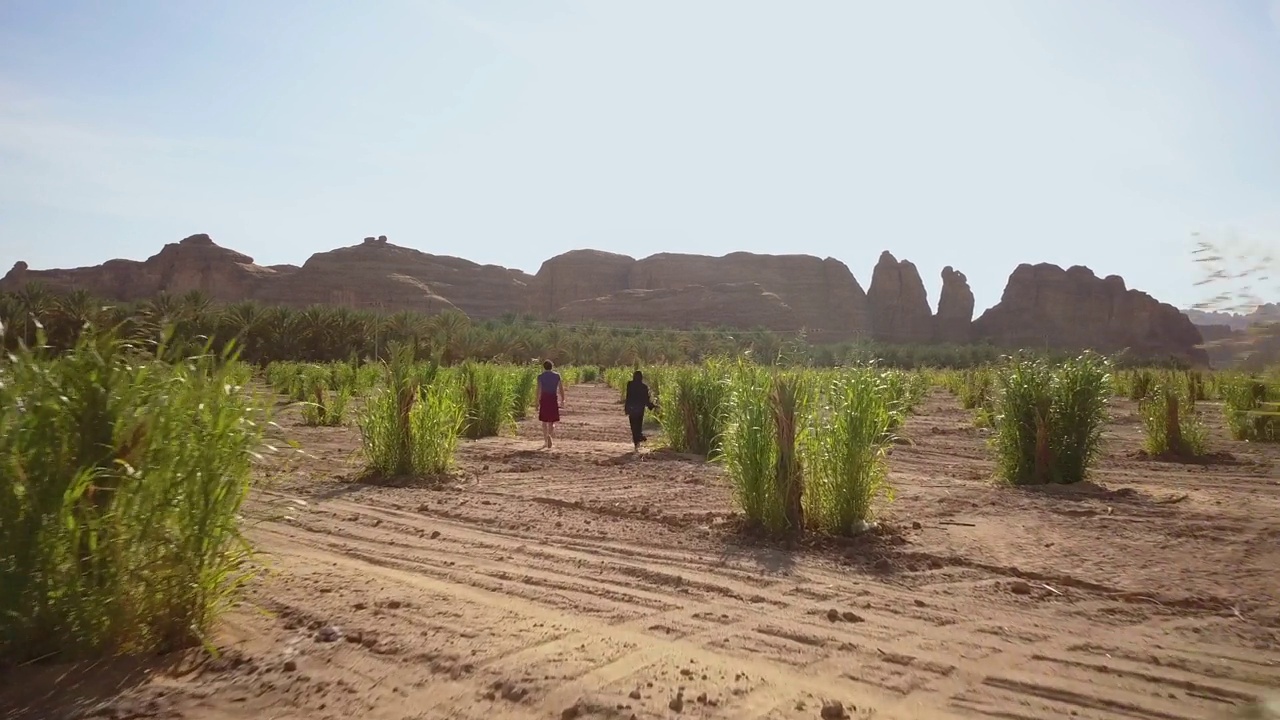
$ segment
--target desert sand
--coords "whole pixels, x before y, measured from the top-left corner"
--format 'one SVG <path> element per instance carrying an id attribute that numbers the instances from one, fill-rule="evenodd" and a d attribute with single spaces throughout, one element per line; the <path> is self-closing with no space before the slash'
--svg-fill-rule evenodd
<path id="1" fill-rule="evenodd" d="M 293 410 L 280 415 L 278 437 L 297 446 L 275 457 L 244 513 L 250 538 L 261 552 L 261 571 L 220 624 L 217 660 L 188 652 L 180 661 L 21 669 L 0 685 L 0 716 L 24 718 L 367 719 L 490 718 L 1119 718 L 1166 719 L 1223 717 L 1280 682 L 1280 450 L 1232 442 L 1224 434 L 1217 405 L 1202 404 L 1213 425 L 1214 460 L 1203 464 L 1168 463 L 1140 457 L 1141 433 L 1133 404 L 1116 400 L 1104 455 L 1090 482 L 1071 487 L 1026 490 L 995 487 L 986 437 L 948 394 L 934 389 L 889 457 L 895 499 L 880 514 L 878 529 L 852 541 L 815 541 L 791 548 L 747 537 L 739 527 L 728 483 L 716 465 L 656 448 L 633 455 L 616 392 L 602 385 L 571 387 L 556 448 L 541 451 L 537 422 L 522 422 L 515 436 L 462 443 L 455 480 L 438 487 L 374 487 L 353 482 L 361 470 L 357 428 L 303 428 Z"/>

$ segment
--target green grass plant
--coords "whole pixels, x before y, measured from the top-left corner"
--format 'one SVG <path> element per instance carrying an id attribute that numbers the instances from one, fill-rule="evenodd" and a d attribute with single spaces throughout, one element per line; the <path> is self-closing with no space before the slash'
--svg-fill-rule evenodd
<path id="1" fill-rule="evenodd" d="M 893 440 L 892 428 L 898 426 L 903 410 L 895 401 L 892 377 L 868 367 L 857 367 L 839 372 L 830 377 L 824 388 L 825 406 L 819 408 L 811 420 L 813 431 L 809 445 L 806 515 L 816 527 L 833 534 L 849 534 L 864 528 L 873 515 L 873 502 L 881 498 L 892 500 L 892 493 L 887 483 L 887 454 Z"/>
<path id="2" fill-rule="evenodd" d="M 1010 360 L 998 373 L 998 397 L 994 417 L 997 472 L 1002 479 L 1013 484 L 1075 483 L 1083 480 L 1100 449 L 1102 431 L 1107 419 L 1109 397 L 1112 390 L 1109 362 L 1096 355 L 1088 353 L 1060 364 L 1053 364 L 1037 359 L 1018 358 Z"/>
<path id="3" fill-rule="evenodd" d="M 1165 381 L 1153 387 L 1139 405 L 1144 431 L 1144 450 L 1153 455 L 1172 455 L 1184 457 L 1197 457 L 1203 455 L 1206 449 L 1207 433 L 1195 408 L 1194 396 L 1195 386 L 1190 384 L 1184 385 L 1185 393 L 1180 393 L 1177 385 Z"/>
<path id="4" fill-rule="evenodd" d="M 70 659 L 121 653 L 158 653 L 207 641 L 213 623 L 246 575 L 250 549 L 238 527 L 238 513 L 250 486 L 251 461 L 259 447 L 266 411 L 238 383 L 242 375 L 231 357 L 200 353 L 173 364 L 160 364 L 111 334 L 89 330 L 67 352 L 53 357 L 19 346 L 0 371 L 0 573 L 0 664 L 52 658 Z"/>
<path id="5" fill-rule="evenodd" d="M 1237 440 L 1257 442 L 1280 442 L 1280 401 L 1272 385 L 1262 378 L 1235 373 L 1221 377 L 1218 381 L 1217 388 L 1222 399 L 1224 415 L 1231 436 Z"/>
<path id="6" fill-rule="evenodd" d="M 668 443 L 673 450 L 714 457 L 720 450 L 720 438 L 724 425 L 724 411 L 729 388 L 728 366 L 720 361 L 708 361 L 702 365 L 676 368 L 662 377 L 658 383 L 651 382 L 651 391 L 657 394 L 660 410 L 656 413 Z"/>
<path id="7" fill-rule="evenodd" d="M 391 349 L 386 371 L 387 385 L 369 398 L 360 420 L 363 449 L 373 479 L 412 475 L 432 476 L 446 473 L 452 468 L 456 450 L 466 417 L 457 387 L 436 371 L 434 363 L 419 366 L 414 360 L 412 346 L 400 346 Z M 423 383 L 424 376 L 430 378 L 431 382 Z"/>
<path id="8" fill-rule="evenodd" d="M 507 369 L 496 365 L 467 361 L 459 368 L 458 377 L 465 414 L 463 433 L 468 438 L 476 439 L 498 435 L 514 421 L 516 399 L 514 378 Z"/>

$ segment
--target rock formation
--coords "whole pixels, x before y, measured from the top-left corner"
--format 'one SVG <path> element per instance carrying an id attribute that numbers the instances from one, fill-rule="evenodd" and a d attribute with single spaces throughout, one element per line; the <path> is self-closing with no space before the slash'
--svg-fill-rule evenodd
<path id="1" fill-rule="evenodd" d="M 1123 279 L 1115 275 L 1099 278 L 1087 268 L 1076 265 L 1064 271 L 1060 266 L 1045 264 L 1020 264 L 1011 275 L 1000 302 L 973 322 L 973 337 L 1004 347 L 1068 349 L 1092 348 L 1104 352 L 1114 352 L 1126 349 L 1140 356 L 1166 357 L 1175 356 L 1200 364 L 1207 363 L 1200 333 L 1187 317 L 1171 305 L 1161 303 L 1145 293 L 1127 289 Z"/>
<path id="2" fill-rule="evenodd" d="M 757 283 L 792 309 L 797 323 L 791 329 L 806 328 L 815 342 L 832 342 L 850 339 L 870 329 L 866 295 L 845 264 L 832 258 L 822 259 L 804 255 L 764 255 L 741 252 L 718 257 L 665 253 L 636 260 L 627 256 L 595 251 L 573 251 L 546 261 L 530 284 L 530 307 L 536 314 L 553 313 L 575 301 L 606 297 L 628 290 L 676 289 L 694 285 Z M 691 321 L 707 325 L 722 324 L 714 314 L 699 312 Z M 744 329 L 762 326 L 764 322 L 744 325 Z"/>
<path id="3" fill-rule="evenodd" d="M 1009 278 L 1001 302 L 973 321 L 974 296 L 963 273 L 945 267 L 937 315 L 932 314 L 917 267 L 886 252 L 880 256 L 866 293 L 843 262 L 809 256 L 735 253 L 720 257 L 664 253 L 641 259 L 591 250 L 577 250 L 546 260 L 536 275 L 390 244 L 386 236 L 370 236 L 359 244 L 313 255 L 302 265 L 259 266 L 246 255 L 218 246 L 206 235 L 193 235 L 143 261 L 111 260 L 99 266 L 66 270 L 33 270 L 20 260 L 0 282 L 0 291 L 16 291 L 34 280 L 57 290 L 83 289 L 102 298 L 127 301 L 196 290 L 217 301 L 249 300 L 298 307 L 325 303 L 381 311 L 413 310 L 430 314 L 457 309 L 478 320 L 522 312 L 572 323 L 585 321 L 632 326 L 764 328 L 780 331 L 808 330 L 812 342 L 841 342 L 869 335 L 891 343 L 984 342 L 1009 348 L 1093 349 L 1204 361 L 1201 332 L 1179 311 L 1127 286 L 1119 276 L 1100 278 L 1084 266 L 1064 269 L 1053 265 L 1020 265 Z"/>
<path id="4" fill-rule="evenodd" d="M 872 320 L 871 327 L 873 337 L 883 342 L 906 344 L 920 344 L 932 342 L 933 337 L 933 318 L 923 283 L 916 267 L 908 260 L 899 261 L 888 251 L 883 251 L 875 267 L 867 295 Z"/>
<path id="5" fill-rule="evenodd" d="M 761 328 L 778 331 L 790 331 L 799 326 L 796 314 L 778 295 L 766 291 L 758 283 L 724 283 L 712 285 L 687 285 L 677 288 L 625 290 L 606 296 L 573 301 L 558 309 L 555 316 L 562 321 L 576 323 L 593 321 L 611 325 L 687 329 L 714 324 L 730 328 L 751 329 Z"/>
<path id="6" fill-rule="evenodd" d="M 54 290 L 83 289 L 99 297 L 125 301 L 144 299 L 163 293 L 178 295 L 194 290 L 220 301 L 232 301 L 252 297 L 261 280 L 275 274 L 272 270 L 255 265 L 250 257 L 215 244 L 207 234 L 196 234 L 188 237 L 177 243 L 166 244 L 160 252 L 144 261 L 112 259 L 99 266 L 66 270 L 30 271 L 25 262 L 19 261 L 0 283 L 0 289 L 13 290 L 31 281 L 37 281 Z"/>
<path id="7" fill-rule="evenodd" d="M 636 260 L 630 256 L 594 250 L 575 250 L 554 257 L 544 262 L 529 284 L 529 312 L 542 318 L 555 315 L 557 310 L 575 301 L 606 297 L 630 288 L 629 273 Z"/>
<path id="8" fill-rule="evenodd" d="M 966 277 L 963 273 L 955 270 L 950 266 L 945 266 L 941 273 L 942 283 L 937 313 L 934 319 L 934 341 L 942 343 L 960 344 L 969 343 L 971 336 L 971 327 L 975 305 L 975 299 Z"/>
<path id="9" fill-rule="evenodd" d="M 439 256 L 388 243 L 386 236 L 367 238 L 360 244 L 313 255 L 299 268 L 262 287 L 253 298 L 264 302 L 296 306 L 331 304 L 378 310 L 413 310 L 431 314 L 456 309 L 476 318 L 493 318 L 520 311 L 524 307 L 529 276 L 523 272 L 447 256 Z"/>

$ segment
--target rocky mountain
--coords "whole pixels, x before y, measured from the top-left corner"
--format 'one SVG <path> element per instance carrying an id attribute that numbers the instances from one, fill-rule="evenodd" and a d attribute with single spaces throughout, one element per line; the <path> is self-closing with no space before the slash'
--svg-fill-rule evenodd
<path id="1" fill-rule="evenodd" d="M 881 341 L 902 344 L 924 344 L 934 341 L 934 321 L 923 282 L 914 264 L 906 260 L 898 261 L 889 251 L 883 251 L 873 271 L 868 293 L 868 301 L 871 311 L 872 335 Z"/>
<path id="2" fill-rule="evenodd" d="M 601 305 L 573 305 L 579 301 L 608 297 L 635 290 L 670 290 L 693 286 L 756 284 L 774 295 L 794 313 L 795 322 L 789 329 L 806 328 L 815 341 L 843 341 L 870 331 L 867 296 L 846 265 L 835 259 L 800 255 L 763 255 L 741 252 L 719 257 L 665 253 L 637 260 L 627 256 L 579 249 L 546 260 L 530 285 L 529 310 L 536 315 L 605 320 L 582 315 L 590 307 L 605 307 Z M 695 317 L 718 318 L 701 321 L 709 325 L 721 324 L 717 314 L 705 314 L 697 304 L 686 306 L 685 313 Z M 756 323 L 743 316 L 744 328 L 765 327 L 764 316 Z M 617 302 L 640 297 L 631 295 L 617 298 Z"/>
<path id="3" fill-rule="evenodd" d="M 964 273 L 955 270 L 950 266 L 945 266 L 941 273 L 942 283 L 937 314 L 934 318 L 934 340 L 955 344 L 963 344 L 971 341 L 973 315 L 975 308 L 975 298 Z"/>
<path id="4" fill-rule="evenodd" d="M 1263 303 L 1247 313 L 1243 313 L 1189 309 L 1182 312 L 1190 318 L 1202 335 L 1211 363 L 1216 366 L 1232 365 L 1254 370 L 1272 365 L 1280 355 L 1280 303 Z"/>
<path id="5" fill-rule="evenodd" d="M 111 260 L 98 266 L 65 270 L 33 270 L 21 261 L 0 281 L 0 291 L 14 291 L 36 281 L 58 290 L 80 288 L 107 299 L 130 300 L 197 290 L 218 301 L 249 300 L 298 307 L 325 304 L 383 311 L 411 310 L 432 314 L 455 309 L 480 320 L 519 312 L 564 322 L 677 328 L 712 327 L 805 331 L 812 342 L 840 342 L 863 338 L 908 344 L 985 342 L 1004 347 L 1090 348 L 1205 361 L 1201 333 L 1186 315 L 1140 291 L 1128 289 L 1118 276 L 1098 277 L 1087 268 L 1020 264 L 1010 277 L 1001 301 L 974 321 L 974 298 L 965 275 L 949 266 L 942 271 L 942 289 L 935 314 L 915 264 L 883 252 L 865 292 L 845 263 L 829 257 L 735 253 L 720 257 L 666 253 L 640 258 L 592 250 L 576 250 L 546 260 L 536 274 L 393 245 L 384 236 L 366 238 L 359 244 L 313 255 L 302 265 L 257 266 L 251 257 L 217 245 L 206 235 L 192 235 L 143 261 Z"/>
<path id="6" fill-rule="evenodd" d="M 760 328 L 776 331 L 791 331 L 800 326 L 796 312 L 777 295 L 767 291 L 759 283 L 723 283 L 712 285 L 686 285 L 674 288 L 624 290 L 604 296 L 572 301 L 562 306 L 554 315 L 563 322 L 593 321 L 611 325 L 660 328 L 693 329 L 702 323 L 699 318 L 714 317 L 719 325 L 738 328 Z"/>
<path id="7" fill-rule="evenodd" d="M 1241 313 L 1192 309 L 1182 311 L 1198 326 L 1225 326 L 1235 331 L 1241 331 L 1258 324 L 1280 322 L 1280 303 L 1266 303 L 1258 306 L 1248 313 Z"/>
<path id="8" fill-rule="evenodd" d="M 1127 349 L 1140 356 L 1178 355 L 1198 363 L 1207 363 L 1200 333 L 1187 317 L 1171 305 L 1159 302 L 1146 293 L 1126 288 L 1124 280 L 1116 275 L 1099 278 L 1087 267 L 1075 266 L 1065 269 L 1045 263 L 1035 265 L 1021 264 L 1012 273 L 999 303 L 985 312 L 972 324 L 973 337 L 1000 346 L 1032 348 L 1072 349 L 1088 347 L 1107 352 Z"/>

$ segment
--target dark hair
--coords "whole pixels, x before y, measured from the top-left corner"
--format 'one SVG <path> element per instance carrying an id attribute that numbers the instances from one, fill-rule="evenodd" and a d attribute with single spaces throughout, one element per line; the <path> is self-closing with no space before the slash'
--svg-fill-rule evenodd
<path id="1" fill-rule="evenodd" d="M 635 370 L 633 374 L 633 381 L 641 381 L 643 377 L 641 370 Z"/>
<path id="2" fill-rule="evenodd" d="M 549 360 L 545 360 L 542 365 L 545 370 L 550 371 L 553 367 L 553 363 Z"/>

